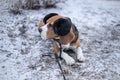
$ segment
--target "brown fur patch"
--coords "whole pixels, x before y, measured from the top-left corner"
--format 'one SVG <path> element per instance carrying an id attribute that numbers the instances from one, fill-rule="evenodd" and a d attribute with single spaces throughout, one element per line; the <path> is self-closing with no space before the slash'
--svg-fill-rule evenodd
<path id="1" fill-rule="evenodd" d="M 39 27 L 41 27 L 45 25 L 42 19 L 39 23 Z"/>
<path id="2" fill-rule="evenodd" d="M 70 46 L 75 46 L 80 47 L 80 41 L 79 36 L 77 40 L 77 41 L 73 43 L 70 43 Z"/>
<path id="3" fill-rule="evenodd" d="M 54 53 L 57 54 L 58 54 L 60 50 L 57 44 L 57 42 L 54 42 Z"/>
<path id="4" fill-rule="evenodd" d="M 62 44 L 66 44 L 71 42 L 75 37 L 74 33 L 73 32 L 72 27 L 70 31 L 67 35 L 64 36 L 60 36 L 60 41 Z"/>
<path id="5" fill-rule="evenodd" d="M 54 32 L 53 28 L 48 26 L 47 37 L 49 39 L 55 38 L 57 36 Z"/>

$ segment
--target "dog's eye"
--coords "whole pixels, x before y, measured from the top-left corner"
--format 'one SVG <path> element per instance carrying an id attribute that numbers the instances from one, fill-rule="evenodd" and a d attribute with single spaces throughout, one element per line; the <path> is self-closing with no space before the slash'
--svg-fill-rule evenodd
<path id="1" fill-rule="evenodd" d="M 49 24 L 48 27 L 52 27 L 52 24 Z"/>

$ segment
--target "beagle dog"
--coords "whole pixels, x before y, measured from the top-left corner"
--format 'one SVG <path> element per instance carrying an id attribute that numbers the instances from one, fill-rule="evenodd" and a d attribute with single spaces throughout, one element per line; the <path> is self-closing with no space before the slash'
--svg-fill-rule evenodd
<path id="1" fill-rule="evenodd" d="M 80 42 L 79 33 L 77 29 L 73 23 L 72 23 L 70 18 L 59 15 L 56 13 L 51 13 L 47 15 L 40 21 L 39 26 L 39 28 L 38 29 L 41 35 L 41 38 L 46 40 L 47 39 L 53 39 L 55 40 L 54 43 L 54 49 L 55 55 L 56 53 L 59 57 L 60 53 L 60 46 L 58 42 L 56 40 L 60 40 L 59 41 L 61 44 L 62 48 L 61 52 L 62 50 L 61 56 L 65 61 L 68 64 L 66 65 L 71 65 L 75 63 L 75 60 L 65 52 L 64 53 L 64 49 L 72 49 L 77 55 L 77 60 L 81 62 L 83 62 L 85 59 L 83 55 L 82 50 L 80 46 Z"/>

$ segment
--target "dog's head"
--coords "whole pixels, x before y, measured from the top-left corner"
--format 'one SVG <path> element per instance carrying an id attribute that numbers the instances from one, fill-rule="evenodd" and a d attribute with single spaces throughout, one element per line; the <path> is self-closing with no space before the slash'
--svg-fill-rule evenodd
<path id="1" fill-rule="evenodd" d="M 59 15 L 55 13 L 51 13 L 47 15 L 46 15 L 43 20 L 40 21 L 39 26 L 39 31 L 41 35 L 42 39 L 52 39 L 59 38 L 61 42 L 61 43 L 65 44 L 73 40 L 74 36 L 74 34 L 72 28 L 72 23 L 70 19 L 71 18 L 69 18 L 62 16 Z"/>

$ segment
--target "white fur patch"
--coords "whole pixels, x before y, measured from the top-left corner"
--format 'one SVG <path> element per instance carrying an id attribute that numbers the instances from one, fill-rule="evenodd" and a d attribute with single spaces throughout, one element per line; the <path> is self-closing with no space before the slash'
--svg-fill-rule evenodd
<path id="1" fill-rule="evenodd" d="M 85 59 L 83 55 L 83 53 L 81 47 L 78 47 L 76 51 L 77 55 L 77 59 L 80 61 L 85 61 Z"/>
<path id="2" fill-rule="evenodd" d="M 42 28 L 41 37 L 42 39 L 46 40 L 47 38 L 47 29 L 48 31 L 47 26 L 48 24 L 45 25 L 40 28 Z"/>
<path id="3" fill-rule="evenodd" d="M 64 45 L 62 43 L 62 47 L 63 49 L 67 48 L 67 50 L 70 46 L 69 42 L 68 44 Z"/>
<path id="4" fill-rule="evenodd" d="M 75 60 L 70 56 L 66 53 L 62 51 L 61 57 L 64 59 L 67 65 L 71 65 L 75 63 Z"/>
<path id="5" fill-rule="evenodd" d="M 77 47 L 78 46 L 70 46 L 69 50 L 70 49 L 73 49 L 71 50 L 76 51 Z"/>

